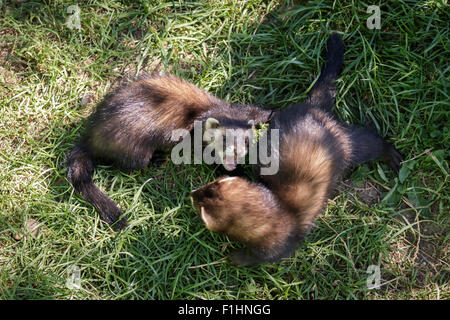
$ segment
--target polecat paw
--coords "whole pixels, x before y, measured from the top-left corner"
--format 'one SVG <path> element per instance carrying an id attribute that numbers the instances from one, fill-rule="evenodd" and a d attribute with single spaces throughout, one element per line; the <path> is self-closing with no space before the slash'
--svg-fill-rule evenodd
<path id="1" fill-rule="evenodd" d="M 231 263 L 235 266 L 240 268 L 243 267 L 252 265 L 256 263 L 257 263 L 254 258 L 249 254 L 247 250 L 243 249 L 239 250 L 237 250 L 233 252 L 229 255 L 229 259 Z"/>
<path id="2" fill-rule="evenodd" d="M 389 148 L 387 152 L 386 159 L 387 164 L 397 173 L 398 173 L 401 166 L 401 163 L 404 159 L 402 155 L 394 146 L 390 145 L 389 144 Z"/>

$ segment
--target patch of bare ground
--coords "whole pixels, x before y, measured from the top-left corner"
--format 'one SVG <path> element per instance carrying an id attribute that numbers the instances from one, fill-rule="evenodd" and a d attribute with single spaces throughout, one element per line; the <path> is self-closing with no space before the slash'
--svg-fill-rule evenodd
<path id="1" fill-rule="evenodd" d="M 349 196 L 353 197 L 355 200 L 357 199 L 364 203 L 368 205 L 374 204 L 380 202 L 381 198 L 381 192 L 377 186 L 374 183 L 367 179 L 362 182 L 357 184 L 349 179 L 343 181 L 337 185 L 336 189 L 338 193 L 344 193 Z"/>
<path id="2" fill-rule="evenodd" d="M 17 33 L 13 28 L 6 27 L 0 30 L 0 81 L 0 86 L 7 88 L 15 86 L 20 80 L 20 78 L 18 75 L 26 69 L 27 65 L 26 63 L 15 55 L 14 44 Z"/>
<path id="3" fill-rule="evenodd" d="M 449 269 L 449 248 L 448 244 L 445 240 L 449 231 L 448 226 L 442 225 L 431 219 L 425 220 L 420 217 L 419 212 L 410 206 L 410 210 L 401 210 L 399 215 L 394 218 L 404 227 L 410 226 L 403 235 L 398 235 L 390 245 L 392 249 L 388 254 L 382 268 L 390 272 L 384 278 L 385 282 L 390 282 L 389 289 L 400 290 L 407 288 L 413 289 L 423 289 L 430 288 L 430 298 L 437 299 L 441 298 L 440 294 L 438 282 L 449 282 L 450 278 Z M 401 277 L 396 277 L 395 274 L 409 275 L 408 279 Z"/>
<path id="4" fill-rule="evenodd" d="M 429 288 L 430 298 L 437 299 L 442 298 L 442 293 L 437 291 L 439 281 L 450 282 L 450 275 L 448 271 L 450 266 L 449 259 L 449 246 L 446 240 L 450 227 L 438 223 L 436 218 L 439 211 L 437 202 L 431 208 L 431 217 L 426 219 L 421 216 L 418 211 L 407 199 L 403 199 L 403 203 L 394 219 L 403 227 L 411 226 L 404 233 L 397 236 L 390 244 L 391 249 L 387 254 L 381 267 L 386 272 L 382 272 L 382 283 L 386 283 L 384 287 L 387 291 L 400 291 L 408 287 L 413 297 L 414 290 Z M 356 184 L 350 180 L 345 180 L 337 186 L 337 191 L 362 202 L 368 205 L 373 205 L 380 202 L 382 193 L 379 186 L 369 180 L 365 180 L 361 183 Z"/>

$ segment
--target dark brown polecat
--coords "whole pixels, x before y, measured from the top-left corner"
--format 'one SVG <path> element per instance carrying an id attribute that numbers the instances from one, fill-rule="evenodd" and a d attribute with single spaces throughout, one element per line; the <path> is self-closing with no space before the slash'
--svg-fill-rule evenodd
<path id="1" fill-rule="evenodd" d="M 239 266 L 268 262 L 274 262 L 291 255 L 295 250 L 297 243 L 309 232 L 314 221 L 323 208 L 343 169 L 380 157 L 384 158 L 393 170 L 398 171 L 402 157 L 395 147 L 385 141 L 375 132 L 367 128 L 347 125 L 338 121 L 330 111 L 334 101 L 335 83 L 341 68 L 343 56 L 343 44 L 338 34 L 333 34 L 328 41 L 327 63 L 307 100 L 276 112 L 270 123 L 267 135 L 270 136 L 273 129 L 279 129 L 279 150 L 271 150 L 277 155 L 279 162 L 279 171 L 273 175 L 258 175 L 259 183 L 253 183 L 243 178 L 237 177 L 220 178 L 192 192 L 193 204 L 208 229 L 214 232 L 223 233 L 245 244 L 247 248 L 232 254 L 231 259 L 233 263 Z M 262 165 L 255 165 L 257 170 Z"/>
<path id="2" fill-rule="evenodd" d="M 67 155 L 68 179 L 85 200 L 91 203 L 106 221 L 120 229 L 127 225 L 121 211 L 114 202 L 94 185 L 92 176 L 95 164 L 100 162 L 111 163 L 121 168 L 131 170 L 144 168 L 148 165 L 155 151 L 166 149 L 175 145 L 178 141 L 171 140 L 174 129 L 184 129 L 187 133 L 193 129 L 195 121 L 201 121 L 206 129 L 212 130 L 215 137 L 225 137 L 225 129 L 233 129 L 237 139 L 250 140 L 248 134 L 254 125 L 268 121 L 272 111 L 257 107 L 246 105 L 230 104 L 213 96 L 184 80 L 170 75 L 143 75 L 136 80 L 125 84 L 107 95 L 88 119 L 86 132 L 79 142 Z M 228 154 L 218 152 L 226 170 L 233 170 L 241 157 L 245 157 L 247 143 L 244 147 L 232 149 Z"/>

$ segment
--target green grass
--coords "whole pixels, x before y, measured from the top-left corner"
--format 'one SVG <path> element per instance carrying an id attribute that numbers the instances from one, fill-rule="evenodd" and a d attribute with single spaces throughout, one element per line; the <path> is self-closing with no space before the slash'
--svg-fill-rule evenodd
<path id="1" fill-rule="evenodd" d="M 449 31 L 450 11 L 446 1 L 383 1 L 381 7 L 381 30 L 368 30 L 366 6 L 379 2 L 347 1 L 299 1 L 281 4 L 277 1 L 192 1 L 188 2 L 130 1 L 73 1 L 81 8 L 81 33 L 64 26 L 70 1 L 1 1 L 0 25 L 0 299 L 199 299 L 450 299 L 448 247 L 449 221 L 448 148 L 450 144 L 449 121 Z M 101 167 L 95 172 L 94 181 L 127 211 L 130 226 L 124 231 L 116 234 L 102 221 L 92 207 L 76 194 L 65 178 L 65 155 L 76 142 L 82 131 L 84 119 L 118 78 L 142 71 L 164 70 L 183 77 L 223 99 L 263 105 L 269 108 L 283 107 L 304 97 L 321 69 L 327 37 L 333 30 L 341 33 L 345 43 L 345 66 L 338 84 L 337 113 L 346 123 L 371 124 L 400 149 L 407 159 L 398 177 L 382 162 L 369 163 L 348 173 L 307 240 L 299 246 L 295 256 L 278 264 L 237 269 L 223 259 L 238 244 L 206 230 L 196 215 L 187 196 L 190 190 L 210 181 L 217 175 L 216 168 L 204 165 L 151 167 L 138 172 L 125 173 L 113 168 Z M 366 288 L 367 268 L 371 265 L 381 266 L 382 288 L 375 290 Z M 72 265 L 81 270 L 81 290 L 69 289 L 66 284 Z M 43 225 L 36 237 L 26 233 L 23 226 L 30 217 Z"/>

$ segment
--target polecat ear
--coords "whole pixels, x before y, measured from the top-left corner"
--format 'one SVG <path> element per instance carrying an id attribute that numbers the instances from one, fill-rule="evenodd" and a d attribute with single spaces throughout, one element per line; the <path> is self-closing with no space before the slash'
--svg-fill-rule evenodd
<path id="1" fill-rule="evenodd" d="M 219 127 L 220 126 L 220 122 L 217 119 L 213 118 L 208 118 L 205 123 L 205 130 L 211 129 L 215 129 Z"/>
<path id="2" fill-rule="evenodd" d="M 200 209 L 200 216 L 205 225 L 207 229 L 211 229 L 213 224 L 213 222 L 212 218 L 203 206 Z"/>
<path id="3" fill-rule="evenodd" d="M 218 183 L 221 183 L 234 180 L 238 178 L 237 176 L 233 176 L 231 177 L 227 176 L 223 176 L 219 181 L 218 179 Z"/>
<path id="4" fill-rule="evenodd" d="M 224 135 L 224 131 L 220 129 L 222 129 L 220 123 L 217 119 L 213 118 L 208 118 L 205 122 L 204 128 L 203 139 L 204 142 L 210 143 L 221 140 L 222 139 L 218 139 Z M 218 148 L 221 149 L 222 147 Z"/>

